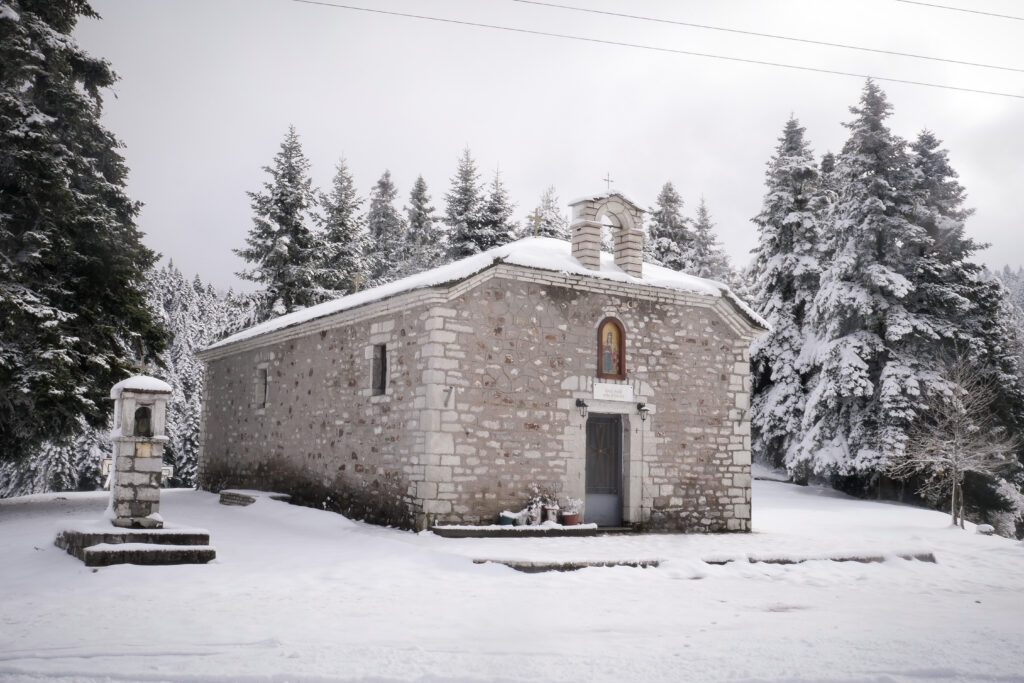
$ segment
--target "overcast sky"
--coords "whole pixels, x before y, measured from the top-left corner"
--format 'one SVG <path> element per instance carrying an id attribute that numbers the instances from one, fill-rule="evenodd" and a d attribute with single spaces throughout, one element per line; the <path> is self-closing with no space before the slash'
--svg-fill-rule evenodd
<path id="1" fill-rule="evenodd" d="M 690 215 L 702 195 L 718 224 L 719 235 L 735 264 L 745 265 L 757 237 L 750 219 L 761 207 L 765 165 L 791 112 L 799 118 L 816 153 L 840 150 L 863 79 L 332 8 L 286 0 L 92 0 L 103 20 L 82 20 L 75 36 L 86 49 L 109 60 L 122 78 L 105 102 L 105 123 L 126 145 L 130 195 L 145 204 L 139 223 L 148 244 L 185 271 L 223 287 L 240 285 L 241 262 L 230 250 L 241 246 L 252 222 L 247 191 L 260 189 L 289 123 L 297 126 L 316 184 L 327 189 L 338 157 L 345 156 L 363 197 L 385 169 L 390 169 L 404 202 L 418 173 L 424 175 L 439 213 L 460 153 L 468 145 L 487 181 L 499 167 L 522 220 L 548 185 L 555 185 L 562 202 L 605 188 L 602 178 L 610 172 L 616 187 L 647 209 L 666 180 L 675 183 Z M 567 5 L 1024 69 L 1024 22 L 891 0 L 755 0 L 601 1 L 560 0 Z M 1024 73 L 920 60 L 531 5 L 509 0 L 351 0 L 362 7 L 734 57 L 1024 95 Z M 979 258 L 992 267 L 1024 265 L 1024 100 L 889 82 L 880 84 L 896 109 L 889 126 L 910 140 L 925 126 L 942 138 L 977 213 L 968 224 L 971 236 L 992 244 Z M 941 4 L 1024 17 L 1019 0 L 935 0 Z"/>

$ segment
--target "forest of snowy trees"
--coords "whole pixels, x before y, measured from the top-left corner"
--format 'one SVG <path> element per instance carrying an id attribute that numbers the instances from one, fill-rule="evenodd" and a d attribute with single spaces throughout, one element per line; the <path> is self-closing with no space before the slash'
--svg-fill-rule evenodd
<path id="1" fill-rule="evenodd" d="M 297 130 L 289 127 L 259 189 L 249 193 L 253 224 L 236 254 L 246 263 L 239 276 L 254 284 L 251 293 L 218 292 L 209 282 L 185 277 L 172 263 L 159 267 L 134 222 L 139 208 L 124 192 L 127 169 L 117 151 L 120 143 L 100 126 L 101 92 L 115 81 L 108 64 L 82 53 L 72 40 L 51 41 L 52 34 L 70 35 L 76 14 L 42 7 L 14 21 L 0 47 L 0 164 L 6 169 L 0 190 L 0 316 L 4 321 L 0 354 L 0 496 L 55 490 L 93 489 L 101 485 L 100 461 L 109 451 L 107 390 L 124 376 L 141 371 L 166 379 L 174 389 L 168 415 L 167 463 L 174 466 L 173 485 L 194 485 L 204 373 L 195 351 L 237 330 L 279 315 L 379 285 L 531 235 L 569 239 L 569 224 L 555 187 L 549 186 L 520 219 L 498 171 L 484 180 L 469 149 L 462 150 L 438 209 L 422 175 L 404 195 L 386 169 L 362 197 L 344 158 L 338 159 L 330 188 L 316 188 Z M 910 143 L 887 128 L 891 107 L 876 84 L 868 80 L 847 124 L 849 136 L 841 151 L 816 157 L 797 119 L 787 121 L 767 167 L 763 208 L 753 219 L 759 241 L 745 270 L 734 269 L 716 235 L 713 214 L 701 196 L 690 213 L 672 182 L 664 182 L 647 214 L 645 260 L 730 285 L 767 319 L 772 329 L 752 345 L 752 451 L 757 462 L 785 470 L 798 483 L 818 478 L 854 494 L 909 498 L 920 492 L 928 505 L 958 508 L 1007 534 L 1024 531 L 1024 473 L 1019 436 L 1024 425 L 1024 269 L 988 272 L 975 259 L 981 246 L 968 236 L 966 193 L 938 136 L 925 129 Z M 986 440 L 985 461 L 956 467 L 963 481 L 951 486 L 950 464 L 907 447 L 922 433 L 958 421 L 972 437 Z"/>
<path id="2" fill-rule="evenodd" d="M 271 164 L 263 168 L 268 177 L 261 190 L 249 193 L 253 219 L 244 247 L 235 251 L 247 264 L 238 276 L 255 283 L 254 292 L 220 293 L 197 277 L 190 281 L 172 264 L 149 269 L 141 285 L 146 306 L 156 324 L 167 330 L 167 346 L 148 356 L 130 353 L 132 367 L 167 380 L 174 389 L 167 417 L 169 443 L 165 451 L 168 464 L 174 467 L 173 485 L 193 486 L 198 450 L 203 375 L 195 352 L 223 336 L 273 317 L 406 276 L 522 238 L 534 235 L 569 239 L 569 223 L 554 186 L 545 189 L 532 212 L 519 223 L 513 219 L 515 208 L 497 172 L 484 184 L 469 149 L 459 155 L 441 213 L 434 206 L 426 181 L 418 176 L 402 208 L 398 207 L 398 190 L 386 169 L 365 198 L 360 196 L 344 158 L 338 160 L 330 189 L 325 192 L 313 186 L 310 166 L 295 128 L 289 128 Z M 56 490 L 92 489 L 102 484 L 99 461 L 109 449 L 105 424 L 81 424 L 68 435 L 42 442 L 25 457 L 0 464 L 0 496 Z M 693 218 L 683 214 L 683 201 L 670 183 L 666 183 L 651 212 L 651 241 L 646 260 L 730 283 L 737 279 L 714 232 L 714 222 L 702 198 Z"/>
<path id="3" fill-rule="evenodd" d="M 751 300 L 773 328 L 752 345 L 752 421 L 754 458 L 768 465 L 784 467 L 796 481 L 818 476 L 859 495 L 902 495 L 890 479 L 898 474 L 911 493 L 921 491 L 932 505 L 944 505 L 945 487 L 929 486 L 951 475 L 941 459 L 909 469 L 904 466 L 912 435 L 937 427 L 935 404 L 961 406 L 971 403 L 963 383 L 950 381 L 950 368 L 970 366 L 972 375 L 982 380 L 992 421 L 976 425 L 992 443 L 1007 443 L 999 468 L 977 468 L 964 479 L 965 508 L 1010 534 L 1024 513 L 1024 478 L 1013 438 L 1024 424 L 1020 313 L 1002 282 L 972 260 L 980 246 L 966 235 L 966 195 L 937 136 L 925 129 L 909 144 L 886 127 L 892 108 L 877 85 L 869 80 L 847 126 L 849 136 L 841 151 L 816 160 L 797 120 L 788 120 L 766 174 L 767 188 L 762 211 L 755 217 L 760 239 L 748 275 Z"/>

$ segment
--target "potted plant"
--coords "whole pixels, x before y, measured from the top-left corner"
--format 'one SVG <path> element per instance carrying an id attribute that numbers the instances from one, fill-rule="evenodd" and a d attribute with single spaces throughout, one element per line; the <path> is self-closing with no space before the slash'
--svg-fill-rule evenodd
<path id="1" fill-rule="evenodd" d="M 564 503 L 565 506 L 562 513 L 563 524 L 569 526 L 579 524 L 579 509 L 582 507 L 583 501 L 579 499 L 569 498 Z"/>
<path id="2" fill-rule="evenodd" d="M 544 512 L 544 521 L 548 521 L 558 523 L 559 509 L 560 511 L 559 505 L 555 502 L 553 502 L 544 504 L 543 508 Z"/>
<path id="3" fill-rule="evenodd" d="M 534 484 L 531 487 L 531 495 L 528 502 L 527 508 L 529 512 L 529 524 L 533 525 L 537 525 L 549 520 L 553 521 L 557 523 L 558 511 L 558 506 L 557 499 L 552 490 L 547 487 Z"/>

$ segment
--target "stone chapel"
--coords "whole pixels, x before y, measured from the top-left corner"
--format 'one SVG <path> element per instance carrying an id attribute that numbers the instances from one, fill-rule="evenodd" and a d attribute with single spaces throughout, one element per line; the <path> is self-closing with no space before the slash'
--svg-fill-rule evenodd
<path id="1" fill-rule="evenodd" d="M 230 486 L 299 492 L 315 490 L 332 497 L 349 516 L 421 530 L 436 524 L 490 524 L 502 510 L 521 510 L 535 486 L 581 501 L 583 522 L 657 530 L 695 532 L 750 531 L 749 344 L 767 325 L 723 285 L 643 262 L 642 210 L 614 189 L 572 201 L 571 243 L 549 238 L 527 238 L 435 269 L 274 319 L 218 342 L 200 353 L 207 372 L 199 469 L 200 486 L 215 490 Z M 602 252 L 602 230 L 611 232 L 614 253 Z"/>

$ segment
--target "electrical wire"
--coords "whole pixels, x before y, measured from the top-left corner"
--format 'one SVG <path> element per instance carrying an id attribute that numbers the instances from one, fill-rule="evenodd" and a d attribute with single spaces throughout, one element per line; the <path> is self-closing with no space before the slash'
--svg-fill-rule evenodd
<path id="1" fill-rule="evenodd" d="M 911 0 L 895 0 L 898 2 L 923 6 L 934 8 L 938 8 L 976 14 L 1014 20 L 1024 21 L 1024 17 L 1014 16 L 956 7 L 935 4 Z"/>
<path id="2" fill-rule="evenodd" d="M 325 2 L 321 0 L 291 0 L 294 2 L 391 16 L 395 16 L 450 24 L 490 29 L 532 35 L 599 44 L 633 48 L 665 53 L 688 55 L 728 61 L 819 73 L 906 84 L 942 89 L 1020 99 L 1024 99 L 1024 95 L 946 85 L 914 80 L 877 76 L 797 65 L 721 55 L 663 47 L 565 34 L 429 16 Z"/>
<path id="3" fill-rule="evenodd" d="M 788 41 L 882 54 L 991 69 L 1019 72 L 1024 73 L 1024 68 L 1019 68 L 988 64 L 888 50 L 788 36 L 695 23 L 675 20 L 594 9 L 533 0 L 512 0 L 519 3 L 615 17 L 696 28 Z"/>

